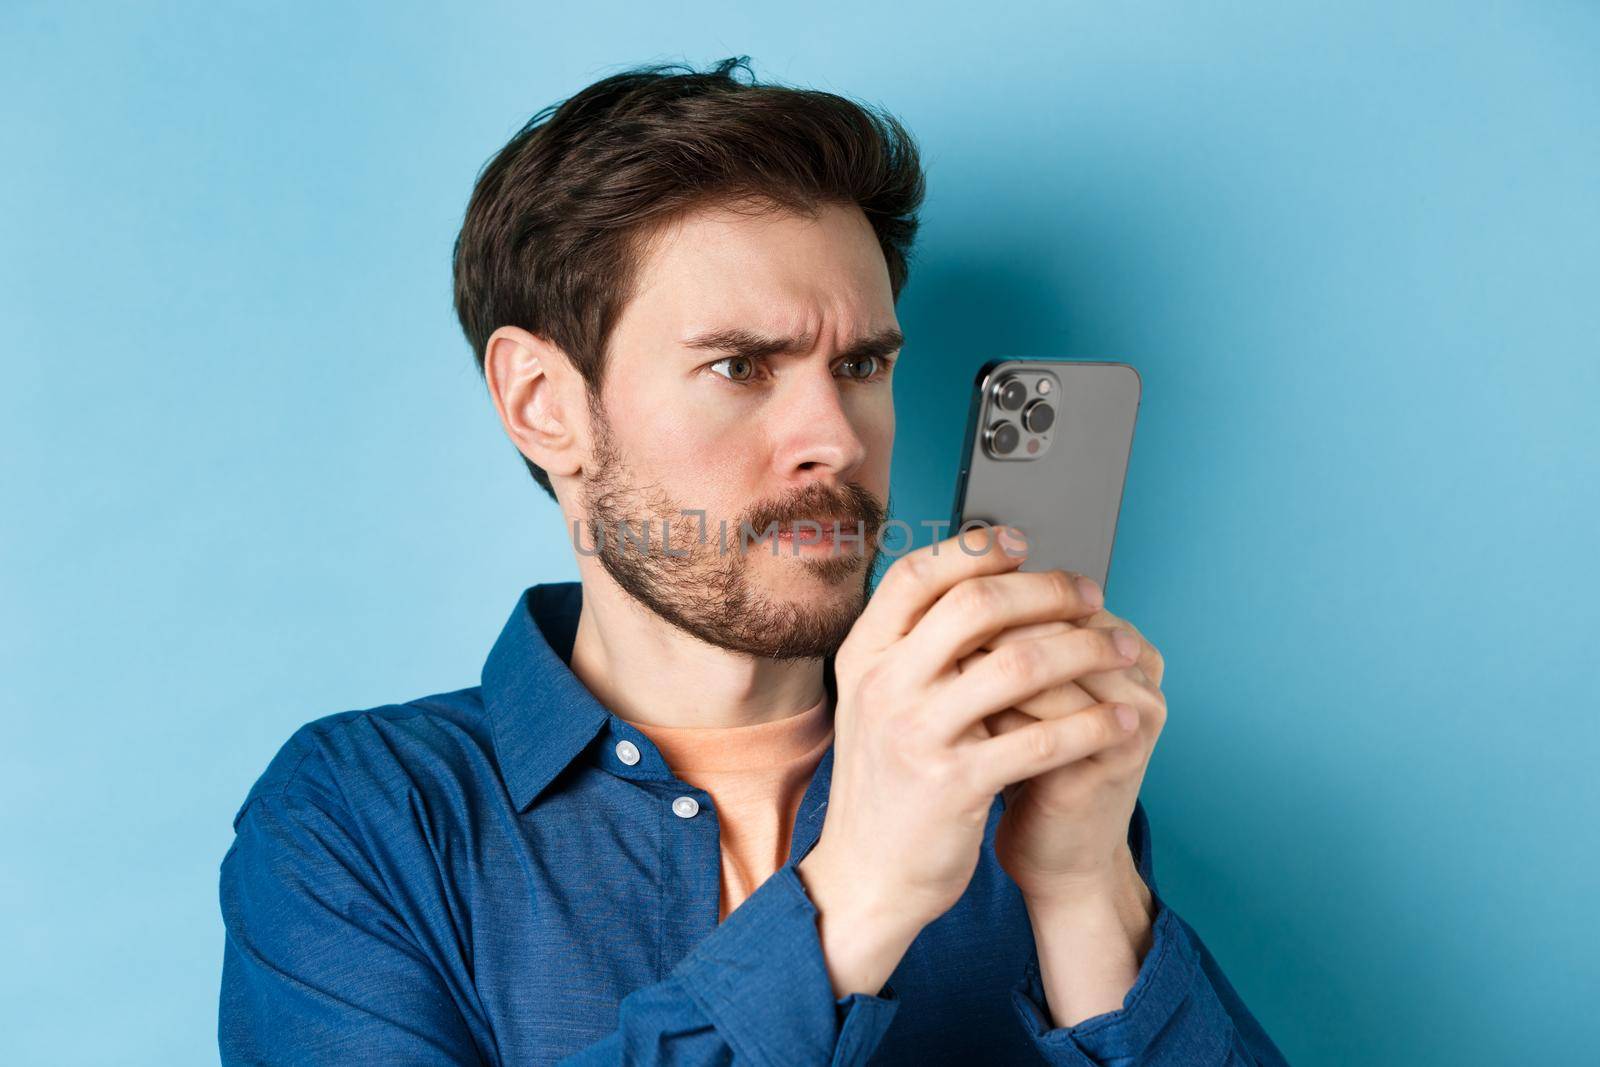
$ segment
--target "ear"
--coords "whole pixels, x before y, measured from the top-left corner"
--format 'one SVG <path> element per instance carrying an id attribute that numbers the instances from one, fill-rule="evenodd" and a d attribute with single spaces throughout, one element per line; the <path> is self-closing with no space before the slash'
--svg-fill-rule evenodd
<path id="1" fill-rule="evenodd" d="M 486 345 L 484 371 L 489 391 L 506 432 L 521 453 L 554 477 L 577 475 L 587 454 L 587 405 L 582 380 L 564 352 L 553 343 L 526 330 L 507 326 L 494 331 Z"/>

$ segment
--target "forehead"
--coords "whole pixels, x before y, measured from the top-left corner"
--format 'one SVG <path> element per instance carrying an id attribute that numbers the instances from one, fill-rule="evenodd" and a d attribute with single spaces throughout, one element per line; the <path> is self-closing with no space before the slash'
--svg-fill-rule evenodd
<path id="1" fill-rule="evenodd" d="M 677 339 L 717 327 L 738 326 L 802 334 L 838 331 L 853 334 L 896 324 L 887 266 L 876 237 L 862 210 L 854 205 L 825 204 L 808 216 L 780 210 L 715 206 L 695 209 L 671 221 L 645 242 L 632 296 L 618 323 L 617 332 L 673 333 Z"/>

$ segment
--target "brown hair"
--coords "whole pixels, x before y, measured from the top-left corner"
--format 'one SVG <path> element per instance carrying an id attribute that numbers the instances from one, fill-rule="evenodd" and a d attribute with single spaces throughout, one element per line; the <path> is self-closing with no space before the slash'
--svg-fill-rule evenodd
<path id="1" fill-rule="evenodd" d="M 545 338 L 565 351 L 586 383 L 591 404 L 598 404 L 607 339 L 631 293 L 639 253 L 650 234 L 686 211 L 711 203 L 759 202 L 805 214 L 828 202 L 859 205 L 878 237 L 896 300 L 905 282 L 925 187 L 916 142 L 893 116 L 831 93 L 755 82 L 746 56 L 724 59 L 704 73 L 680 64 L 654 64 L 609 76 L 534 115 L 485 166 L 477 179 L 453 253 L 454 305 L 482 375 L 488 338 L 500 326 L 513 325 Z M 526 460 L 534 479 L 555 497 L 545 470 Z M 748 84 L 733 77 L 738 69 L 752 76 Z"/>

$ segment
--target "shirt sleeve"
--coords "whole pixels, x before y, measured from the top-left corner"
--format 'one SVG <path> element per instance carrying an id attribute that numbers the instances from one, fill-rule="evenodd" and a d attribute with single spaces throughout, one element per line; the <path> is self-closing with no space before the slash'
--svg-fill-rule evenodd
<path id="1" fill-rule="evenodd" d="M 1072 1027 L 1052 1027 L 1035 948 L 1030 954 L 1023 976 L 1011 994 L 1017 1013 L 1034 1046 L 1047 1063 L 1069 1067 L 1134 1067 L 1140 1065 L 1216 1064 L 1231 1067 L 1288 1067 L 1285 1059 L 1242 1000 L 1196 932 L 1161 899 L 1154 878 L 1148 817 L 1140 800 L 1136 804 L 1128 837 L 1138 870 L 1151 892 L 1158 910 L 1153 922 L 1153 942 L 1120 1009 L 1086 1019 Z"/>
<path id="2" fill-rule="evenodd" d="M 865 1064 L 882 1039 L 900 1003 L 891 985 L 885 985 L 877 995 L 855 994 L 835 999 L 820 941 L 816 911 L 791 860 L 754 891 L 661 982 L 634 992 L 623 999 L 618 1029 L 604 1039 L 561 1062 L 564 1067 L 616 1064 L 708 1064 L 745 1063 L 768 1065 L 814 1064 L 840 1066 Z"/>
<path id="3" fill-rule="evenodd" d="M 221 866 L 220 899 L 226 931 L 218 1029 L 223 1064 L 478 1064 L 494 1046 L 467 1021 L 475 1014 L 463 988 L 447 980 L 410 938 L 406 923 L 383 903 L 380 874 L 365 859 L 357 838 L 328 808 L 306 798 L 276 794 L 253 799 L 236 821 L 236 837 Z"/>
<path id="4" fill-rule="evenodd" d="M 500 1062 L 495 1040 L 467 979 L 438 968 L 412 938 L 403 919 L 385 904 L 385 881 L 375 865 L 365 862 L 360 842 L 323 803 L 291 794 L 270 794 L 253 799 L 236 823 L 236 838 L 222 864 L 220 893 L 226 934 L 218 1032 L 222 1063 L 292 1063 L 479 1064 Z M 648 1067 L 694 1067 L 733 1063 L 864 1065 L 886 1032 L 900 1001 L 892 988 L 835 999 L 821 947 L 816 910 L 791 862 L 762 884 L 660 982 L 632 992 L 621 1000 L 616 1030 L 561 1062 L 571 1065 L 633 1064 Z"/>

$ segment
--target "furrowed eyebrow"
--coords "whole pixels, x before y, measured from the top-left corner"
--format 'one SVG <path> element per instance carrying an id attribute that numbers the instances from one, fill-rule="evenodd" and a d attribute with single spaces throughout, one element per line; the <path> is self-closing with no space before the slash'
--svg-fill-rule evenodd
<path id="1" fill-rule="evenodd" d="M 805 350 L 809 346 L 806 338 L 767 336 L 740 327 L 710 331 L 691 338 L 683 342 L 686 347 L 722 351 L 738 356 L 755 359 L 783 353 Z M 897 329 L 890 328 L 856 340 L 844 349 L 840 356 L 851 360 L 888 356 L 904 346 L 904 335 Z"/>

